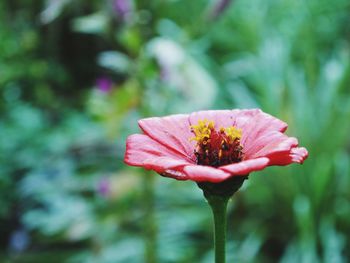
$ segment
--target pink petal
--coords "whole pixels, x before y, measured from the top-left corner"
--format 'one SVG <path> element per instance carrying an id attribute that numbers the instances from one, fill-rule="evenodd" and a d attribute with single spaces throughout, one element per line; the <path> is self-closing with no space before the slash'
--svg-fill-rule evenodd
<path id="1" fill-rule="evenodd" d="M 214 121 L 215 125 L 215 128 L 218 129 L 222 127 L 226 128 L 232 126 L 234 123 L 234 115 L 233 111 L 229 110 L 210 110 L 208 111 L 201 111 L 192 113 L 189 118 L 190 120 L 191 125 L 195 125 L 197 124 L 199 120 L 203 120 L 205 119 L 209 121 Z"/>
<path id="2" fill-rule="evenodd" d="M 188 119 L 188 115 L 178 114 L 180 115 L 172 115 L 165 117 L 156 117 L 143 119 L 139 120 L 139 125 L 143 132 L 154 140 L 167 147 L 187 157 L 190 160 L 194 162 L 195 158 L 194 154 L 195 142 L 189 140 L 193 137 Z"/>
<path id="3" fill-rule="evenodd" d="M 282 154 L 274 154 L 268 157 L 270 160 L 269 165 L 281 165 L 281 166 L 290 164 L 294 162 L 294 163 L 298 163 L 302 164 L 304 161 L 308 156 L 308 151 L 303 147 L 295 147 L 297 148 L 293 148 L 288 152 L 286 152 Z"/>
<path id="4" fill-rule="evenodd" d="M 234 118 L 235 123 L 237 127 L 243 130 L 247 130 L 247 128 L 250 124 L 251 126 L 251 121 L 258 115 L 262 112 L 261 111 L 260 109 L 255 109 L 239 110 L 237 109 L 232 111 L 235 117 Z"/>
<path id="5" fill-rule="evenodd" d="M 155 141 L 146 135 L 135 134 L 128 137 L 126 144 L 126 149 L 125 156 L 124 160 L 126 164 L 134 166 L 140 166 L 145 168 L 154 170 L 159 173 L 165 173 L 166 170 L 177 169 L 180 171 L 182 166 L 190 164 L 186 158 L 182 155 L 166 147 Z"/>
<path id="6" fill-rule="evenodd" d="M 247 112 L 241 117 L 237 117 L 237 126 L 242 129 L 243 132 L 241 142 L 244 147 L 248 146 L 254 142 L 258 138 L 268 132 L 275 131 L 283 132 L 287 129 L 288 125 L 284 122 L 270 115 L 259 110 L 255 110 L 255 115 L 249 115 L 246 118 Z"/>
<path id="7" fill-rule="evenodd" d="M 157 172 L 165 172 L 163 171 L 174 169 L 178 167 L 184 166 L 189 164 L 189 163 L 183 160 L 172 159 L 171 157 L 161 157 L 153 158 L 155 157 L 151 157 L 144 160 L 143 165 L 146 169 L 152 169 L 156 171 Z"/>
<path id="8" fill-rule="evenodd" d="M 233 175 L 246 175 L 250 173 L 251 172 L 261 170 L 265 168 L 269 163 L 269 159 L 264 157 L 253 159 L 243 161 L 241 162 L 228 165 L 220 167 L 220 169 Z"/>
<path id="9" fill-rule="evenodd" d="M 183 168 L 185 167 L 176 167 L 176 169 L 167 169 L 163 172 L 160 174 L 163 176 L 173 178 L 177 180 L 187 180 L 189 179 L 187 175 L 184 173 Z"/>
<path id="10" fill-rule="evenodd" d="M 267 156 L 276 153 L 280 153 L 288 151 L 289 152 L 292 147 L 298 146 L 298 140 L 293 137 L 289 137 L 283 133 L 277 132 L 268 132 L 258 138 L 249 145 L 246 145 L 244 149 L 245 159 L 251 159 L 259 157 Z"/>
<path id="11" fill-rule="evenodd" d="M 196 165 L 189 165 L 185 166 L 183 171 L 188 177 L 188 179 L 198 182 L 210 182 L 217 183 L 225 180 L 231 176 L 231 174 L 216 168 L 208 166 Z"/>
<path id="12" fill-rule="evenodd" d="M 191 125 L 197 124 L 199 120 L 207 119 L 209 121 L 214 121 L 216 129 L 223 127 L 229 127 L 233 125 L 239 128 L 244 129 L 249 123 L 251 126 L 251 121 L 258 115 L 263 112 L 259 109 L 246 109 L 242 110 L 237 109 L 233 110 L 217 110 L 203 111 L 195 112 L 190 115 L 190 121 Z"/>

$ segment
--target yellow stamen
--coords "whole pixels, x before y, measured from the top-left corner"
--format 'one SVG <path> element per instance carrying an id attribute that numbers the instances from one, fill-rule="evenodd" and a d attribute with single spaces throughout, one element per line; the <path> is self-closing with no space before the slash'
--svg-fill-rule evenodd
<path id="1" fill-rule="evenodd" d="M 234 127 L 235 126 L 233 126 L 226 128 L 225 131 L 228 138 L 232 141 L 237 140 L 235 139 L 240 139 L 242 135 L 242 130 Z"/>
<path id="2" fill-rule="evenodd" d="M 195 134 L 195 137 L 190 138 L 190 141 L 197 141 L 200 145 L 202 142 L 205 146 L 208 142 L 207 142 L 210 138 L 212 130 L 214 130 L 215 125 L 214 121 L 209 121 L 206 119 L 202 120 L 199 120 L 197 125 L 191 125 L 192 132 Z M 242 130 L 237 128 L 233 126 L 225 128 L 221 126 L 219 130 L 221 134 L 222 133 L 226 134 L 227 138 L 228 138 L 229 142 L 232 142 L 236 140 L 236 139 L 240 139 L 242 135 Z"/>
<path id="3" fill-rule="evenodd" d="M 214 128 L 214 123 L 213 121 L 209 121 L 205 119 L 203 120 L 199 120 L 197 125 L 191 125 L 191 128 L 193 132 L 195 135 L 195 137 L 190 138 L 191 141 L 194 140 L 198 142 L 198 143 L 202 143 L 206 144 L 208 139 L 210 138 L 211 132 Z"/>

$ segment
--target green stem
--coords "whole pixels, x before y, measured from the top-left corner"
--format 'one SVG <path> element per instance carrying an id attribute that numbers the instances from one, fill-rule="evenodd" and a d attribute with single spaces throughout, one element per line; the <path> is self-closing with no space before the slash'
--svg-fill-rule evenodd
<path id="1" fill-rule="evenodd" d="M 228 196 L 207 195 L 206 198 L 211 208 L 213 213 L 214 223 L 214 235 L 215 257 L 215 263 L 225 263 L 226 261 L 225 257 L 226 233 L 226 228 L 227 222 L 226 215 L 227 205 L 229 198 Z"/>

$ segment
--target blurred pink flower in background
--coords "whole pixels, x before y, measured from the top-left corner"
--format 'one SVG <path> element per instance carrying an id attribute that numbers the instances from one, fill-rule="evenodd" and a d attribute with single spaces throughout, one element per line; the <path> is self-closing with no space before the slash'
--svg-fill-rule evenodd
<path id="1" fill-rule="evenodd" d="M 139 181 L 138 177 L 130 176 L 130 172 L 126 173 L 122 172 L 118 172 L 118 173 L 102 176 L 96 185 L 96 193 L 100 196 L 106 199 L 113 200 L 119 199 L 134 193 L 135 188 L 139 187 Z"/>
<path id="2" fill-rule="evenodd" d="M 97 191 L 100 195 L 104 197 L 108 197 L 111 191 L 110 186 L 110 182 L 108 178 L 104 177 L 103 178 L 102 177 L 98 183 L 97 187 Z"/>
<path id="3" fill-rule="evenodd" d="M 110 78 L 106 77 L 98 77 L 100 78 L 96 79 L 96 86 L 98 90 L 104 93 L 108 93 L 112 88 L 113 86 L 113 82 Z"/>
<path id="4" fill-rule="evenodd" d="M 131 0 L 114 0 L 113 3 L 113 8 L 115 12 L 121 19 L 122 20 L 126 20 L 127 17 L 132 10 L 132 4 Z"/>

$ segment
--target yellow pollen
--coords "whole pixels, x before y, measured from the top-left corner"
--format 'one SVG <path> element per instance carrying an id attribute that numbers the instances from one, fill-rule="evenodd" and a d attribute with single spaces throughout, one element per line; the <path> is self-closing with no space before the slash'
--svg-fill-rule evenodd
<path id="1" fill-rule="evenodd" d="M 195 135 L 195 137 L 190 138 L 191 141 L 194 140 L 198 142 L 199 143 L 207 144 L 207 140 L 209 140 L 211 133 L 211 132 L 214 128 L 214 123 L 213 121 L 209 121 L 205 119 L 203 120 L 199 120 L 197 125 L 192 125 L 190 126 L 192 130 Z"/>
<path id="2" fill-rule="evenodd" d="M 190 126 L 192 131 L 195 135 L 195 137 L 190 138 L 190 141 L 197 141 L 198 144 L 201 144 L 206 145 L 210 140 L 211 133 L 214 129 L 215 125 L 214 121 L 209 121 L 206 119 L 202 120 L 199 120 L 197 125 L 192 125 Z M 236 139 L 240 139 L 242 135 L 242 130 L 237 128 L 233 126 L 225 128 L 220 126 L 219 132 L 225 134 L 229 140 L 229 142 L 232 142 L 236 140 Z"/>
<path id="3" fill-rule="evenodd" d="M 232 126 L 225 129 L 225 130 L 227 137 L 231 140 L 229 141 L 233 141 L 237 139 L 241 139 L 242 134 L 242 130 L 234 127 L 235 126 Z"/>

